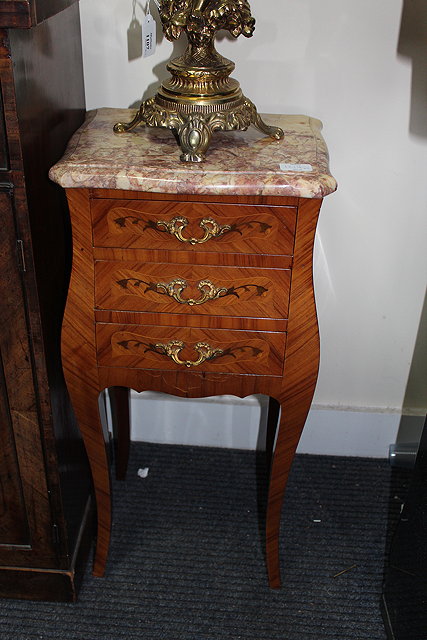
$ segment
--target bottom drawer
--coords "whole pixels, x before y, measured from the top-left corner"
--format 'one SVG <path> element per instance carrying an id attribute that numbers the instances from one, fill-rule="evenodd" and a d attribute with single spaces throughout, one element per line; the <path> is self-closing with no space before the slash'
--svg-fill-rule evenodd
<path id="1" fill-rule="evenodd" d="M 98 364 L 101 366 L 169 370 L 192 370 L 212 372 L 282 376 L 285 350 L 286 333 L 276 332 L 232 331 L 222 329 L 202 329 L 167 327 L 149 327 L 96 323 Z"/>

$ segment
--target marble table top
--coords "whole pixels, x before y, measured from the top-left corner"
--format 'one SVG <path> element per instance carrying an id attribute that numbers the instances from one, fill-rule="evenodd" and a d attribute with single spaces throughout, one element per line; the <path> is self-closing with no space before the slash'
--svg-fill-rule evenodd
<path id="1" fill-rule="evenodd" d="M 135 114 L 135 110 L 103 108 L 89 112 L 85 122 L 71 139 L 63 158 L 49 171 L 50 178 L 65 188 L 104 188 L 182 194 L 297 196 L 307 198 L 321 198 L 335 191 L 337 185 L 328 168 L 328 151 L 321 134 L 322 123 L 316 119 L 300 115 L 262 115 L 266 122 L 281 127 L 285 133 L 284 139 L 279 141 L 269 138 L 252 126 L 246 131 L 214 132 L 205 162 L 199 163 L 183 163 L 179 158 L 181 152 L 171 131 L 159 128 L 139 127 L 130 132 L 119 134 L 113 133 L 113 125 L 118 121 L 129 122 Z"/>

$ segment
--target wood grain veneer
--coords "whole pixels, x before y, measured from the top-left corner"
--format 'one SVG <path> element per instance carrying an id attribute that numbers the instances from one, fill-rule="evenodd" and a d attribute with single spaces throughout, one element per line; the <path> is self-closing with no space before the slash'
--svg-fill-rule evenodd
<path id="1" fill-rule="evenodd" d="M 288 475 L 314 391 L 319 361 L 319 344 L 312 276 L 312 251 L 321 200 L 278 197 L 231 196 L 199 197 L 105 190 L 67 189 L 72 221 L 74 254 L 71 281 L 63 327 L 62 347 L 64 368 L 69 390 L 86 444 L 92 469 L 98 509 L 98 540 L 93 573 L 103 575 L 109 546 L 111 518 L 110 482 L 106 443 L 97 408 L 99 391 L 114 387 L 115 401 L 122 416 L 122 438 L 128 439 L 125 389 L 161 391 L 183 397 L 202 397 L 228 393 L 240 397 L 262 392 L 272 397 L 268 446 L 273 447 L 276 420 L 281 409 L 276 446 L 268 455 L 271 465 L 266 529 L 267 563 L 270 586 L 280 587 L 278 538 L 282 503 Z M 152 283 L 158 280 L 166 281 L 179 276 L 188 281 L 187 294 L 195 299 L 199 280 L 206 277 L 227 287 L 249 283 L 267 289 L 251 292 L 250 287 L 234 300 L 211 300 L 204 305 L 184 305 L 174 300 L 163 300 Z M 200 220 L 214 213 L 219 224 L 243 223 L 244 229 L 224 243 L 225 236 L 210 239 L 202 244 L 186 243 L 156 228 L 156 221 L 181 215 L 190 222 L 185 228 L 186 237 L 200 238 Z M 209 359 L 195 366 L 198 353 L 194 346 L 201 341 L 226 351 L 227 356 Z M 158 346 L 179 339 L 186 345 L 179 353 L 182 364 L 173 361 Z M 120 464 L 122 477 L 127 455 L 126 450 Z M 248 220 L 262 221 L 263 225 L 245 225 Z"/>
<path id="2" fill-rule="evenodd" d="M 226 316 L 191 314 L 153 313 L 126 311 L 104 310 L 95 309 L 94 316 L 96 322 L 105 323 L 150 326 L 171 326 L 219 329 L 230 329 L 250 331 L 274 332 L 287 330 L 288 319 L 251 318 L 235 316 Z"/>

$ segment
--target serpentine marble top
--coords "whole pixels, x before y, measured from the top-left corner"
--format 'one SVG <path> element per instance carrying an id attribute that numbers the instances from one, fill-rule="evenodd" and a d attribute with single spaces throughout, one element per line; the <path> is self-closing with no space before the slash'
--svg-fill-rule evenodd
<path id="1" fill-rule="evenodd" d="M 131 132 L 115 134 L 112 127 L 118 121 L 129 122 L 135 114 L 135 110 L 104 108 L 89 112 L 85 122 L 71 139 L 63 158 L 49 171 L 50 178 L 65 188 L 101 188 L 188 194 L 235 195 L 273 195 L 321 198 L 336 190 L 336 181 L 329 172 L 327 147 L 320 133 L 323 124 L 317 119 L 299 115 L 262 115 L 266 122 L 281 127 L 285 133 L 283 140 L 278 141 L 266 136 L 252 126 L 246 131 L 214 132 L 204 163 L 183 163 L 179 158 L 181 151 L 171 131 L 159 128 L 138 127 Z"/>

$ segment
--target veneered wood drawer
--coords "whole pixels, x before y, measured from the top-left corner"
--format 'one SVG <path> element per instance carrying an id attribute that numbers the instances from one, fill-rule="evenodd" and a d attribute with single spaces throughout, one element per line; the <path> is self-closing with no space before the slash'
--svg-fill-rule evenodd
<path id="1" fill-rule="evenodd" d="M 169 313 L 188 313 L 259 318 L 287 318 L 289 300 L 290 278 L 290 269 L 264 269 L 229 267 L 210 267 L 174 264 L 138 263 L 115 261 L 96 261 L 95 266 L 95 308 L 128 311 L 139 311 Z"/>
<path id="2" fill-rule="evenodd" d="M 286 337 L 286 333 L 217 330 L 170 327 L 136 327 L 132 325 L 121 325 L 96 323 L 96 333 L 98 364 L 102 366 L 165 370 L 190 370 L 200 372 L 251 374 L 277 376 L 282 375 Z"/>
<path id="3" fill-rule="evenodd" d="M 296 207 L 210 203 L 138 200 L 91 199 L 91 206 L 93 222 L 94 246 L 103 247 L 157 249 L 254 253 L 273 255 L 292 255 L 296 218 Z"/>

